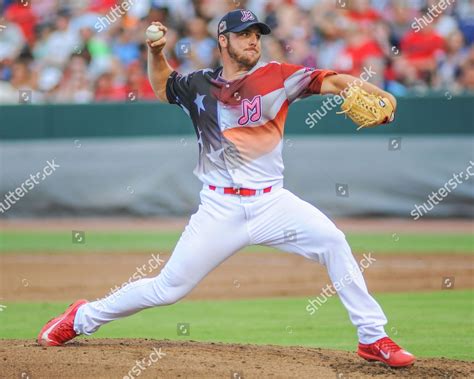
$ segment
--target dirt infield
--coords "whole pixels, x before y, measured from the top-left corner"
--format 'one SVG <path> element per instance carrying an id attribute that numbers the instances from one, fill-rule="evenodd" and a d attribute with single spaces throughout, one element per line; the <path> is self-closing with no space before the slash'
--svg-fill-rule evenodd
<path id="1" fill-rule="evenodd" d="M 138 267 L 146 266 L 152 254 L 122 254 L 118 253 L 86 254 L 7 254 L 0 256 L 3 283 L 2 297 L 7 301 L 70 301 L 80 298 L 96 299 L 108 293 L 116 286 L 120 286 L 134 274 Z M 225 262 L 202 281 L 186 299 L 234 299 L 282 296 L 317 296 L 329 281 L 325 268 L 318 264 L 302 257 L 286 253 L 238 253 Z M 443 278 L 454 277 L 454 289 L 472 288 L 474 273 L 474 255 L 414 255 L 407 254 L 400 256 L 372 254 L 372 258 L 377 260 L 364 272 L 370 291 L 375 292 L 393 292 L 438 290 L 442 288 Z M 155 270 L 145 274 L 149 277 L 157 275 L 164 263 Z M 159 259 L 167 260 L 169 255 L 159 255 Z M 86 272 L 88 280 L 83 280 Z M 357 261 L 362 258 L 358 254 Z"/>
<path id="2" fill-rule="evenodd" d="M 128 339 L 81 339 L 61 348 L 41 348 L 31 340 L 0 340 L 0 378 L 133 378 L 127 374 L 135 365 L 137 360 L 147 358 L 156 348 L 167 354 L 153 364 L 140 372 L 139 378 L 379 378 L 393 377 L 416 378 L 440 378 L 444 379 L 474 377 L 474 363 L 441 359 L 422 359 L 412 368 L 395 370 L 361 360 L 355 353 L 300 347 L 266 346 Z M 149 254 L 111 254 L 38 254 L 2 255 L 3 293 L 6 301 L 64 301 L 82 297 L 95 299 L 109 292 L 112 287 L 127 281 L 137 267 L 151 258 Z M 316 296 L 329 280 L 322 266 L 298 256 L 282 253 L 242 253 L 234 256 L 209 275 L 188 297 L 196 299 L 227 299 L 281 296 Z M 364 272 L 371 291 L 439 290 L 444 276 L 455 276 L 455 288 L 472 288 L 474 265 L 473 256 L 407 255 L 402 257 L 378 255 L 376 262 Z M 159 269 L 149 275 L 158 274 Z"/>
<path id="3" fill-rule="evenodd" d="M 265 378 L 379 378 L 393 377 L 414 378 L 465 378 L 474 376 L 474 364 L 469 362 L 440 359 L 421 359 L 412 367 L 401 369 L 391 369 L 377 363 L 366 362 L 358 357 L 355 353 L 327 350 L 317 348 L 244 345 L 185 341 L 117 339 L 80 339 L 63 347 L 55 348 L 42 348 L 31 341 L 9 340 L 0 340 L 0 371 L 2 377 L 11 378 L 133 378 L 232 378 L 236 379 Z"/>
<path id="4" fill-rule="evenodd" d="M 182 218 L 173 218 L 78 218 L 74 219 L 66 218 L 22 219 L 0 219 L 0 230 L 86 230 L 105 231 L 138 230 L 156 231 L 183 230 L 190 217 Z M 474 221 L 467 219 L 424 219 L 415 221 L 411 219 L 385 218 L 339 218 L 333 221 L 342 231 L 347 232 L 375 233 L 379 232 L 418 233 L 426 232 L 435 233 L 474 233 Z"/>

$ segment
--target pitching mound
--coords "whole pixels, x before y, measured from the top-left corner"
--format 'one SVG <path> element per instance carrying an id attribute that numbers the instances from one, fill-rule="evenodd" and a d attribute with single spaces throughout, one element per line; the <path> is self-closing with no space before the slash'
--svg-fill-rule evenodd
<path id="1" fill-rule="evenodd" d="M 38 346 L 31 340 L 0 340 L 0 371 L 3 378 L 137 378 L 267 378 L 375 378 L 397 377 L 416 378 L 443 378 L 474 377 L 474 364 L 469 362 L 440 359 L 420 359 L 413 367 L 401 369 L 390 369 L 380 364 L 366 362 L 357 357 L 355 353 L 300 347 L 287 347 L 268 345 L 261 346 L 181 341 L 138 339 L 81 339 L 64 347 L 55 347 L 45 348 Z"/>

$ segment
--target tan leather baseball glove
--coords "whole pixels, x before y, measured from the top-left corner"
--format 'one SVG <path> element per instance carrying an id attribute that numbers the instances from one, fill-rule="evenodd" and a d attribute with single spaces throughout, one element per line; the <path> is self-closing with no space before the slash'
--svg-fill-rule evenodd
<path id="1" fill-rule="evenodd" d="M 340 106 L 342 111 L 337 114 L 346 114 L 358 126 L 357 130 L 364 128 L 372 127 L 393 121 L 394 115 L 394 108 L 389 99 L 369 93 L 364 90 L 360 87 L 352 87 L 350 92 L 345 98 L 343 104 Z"/>

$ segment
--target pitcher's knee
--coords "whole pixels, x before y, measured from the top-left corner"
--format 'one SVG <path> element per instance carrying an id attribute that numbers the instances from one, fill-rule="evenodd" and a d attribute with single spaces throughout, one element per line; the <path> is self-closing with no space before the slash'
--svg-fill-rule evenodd
<path id="1" fill-rule="evenodd" d="M 314 234 L 314 240 L 310 243 L 315 247 L 308 249 L 309 253 L 304 255 L 308 258 L 316 261 L 326 266 L 330 260 L 341 258 L 345 259 L 350 256 L 352 256 L 351 251 L 344 234 L 339 229 L 335 228 L 328 228 L 324 231 L 318 230 Z"/>
<path id="2" fill-rule="evenodd" d="M 351 253 L 350 248 L 343 232 L 338 229 L 333 229 L 328 235 L 324 244 L 326 248 L 325 251 L 328 254 L 344 254 Z"/>
<path id="3" fill-rule="evenodd" d="M 155 305 L 169 305 L 173 304 L 177 302 L 184 297 L 194 288 L 195 284 L 185 279 L 181 279 L 177 277 L 168 277 L 161 273 L 154 279 L 154 287 L 158 304 Z"/>
<path id="4" fill-rule="evenodd" d="M 168 287 L 164 289 L 163 290 L 160 295 L 160 299 L 162 300 L 160 305 L 170 305 L 175 303 L 182 299 L 182 298 L 186 296 L 186 294 L 190 292 L 191 288 L 188 289 L 188 288 L 181 286 L 177 287 Z"/>

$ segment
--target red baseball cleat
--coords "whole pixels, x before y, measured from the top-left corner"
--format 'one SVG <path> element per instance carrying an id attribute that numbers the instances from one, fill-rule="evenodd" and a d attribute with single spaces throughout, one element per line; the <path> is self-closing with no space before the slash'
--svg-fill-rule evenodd
<path id="1" fill-rule="evenodd" d="M 82 305 L 87 303 L 87 300 L 82 299 L 76 301 L 68 307 L 64 313 L 57 317 L 50 320 L 41 330 L 38 336 L 38 344 L 45 346 L 59 346 L 72 339 L 78 335 L 74 330 L 74 321 L 78 308 Z"/>
<path id="2" fill-rule="evenodd" d="M 413 364 L 415 360 L 415 356 L 404 350 L 388 337 L 384 337 L 371 344 L 365 344 L 359 343 L 357 354 L 361 357 L 369 361 L 380 361 L 392 367 L 405 367 Z"/>

